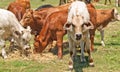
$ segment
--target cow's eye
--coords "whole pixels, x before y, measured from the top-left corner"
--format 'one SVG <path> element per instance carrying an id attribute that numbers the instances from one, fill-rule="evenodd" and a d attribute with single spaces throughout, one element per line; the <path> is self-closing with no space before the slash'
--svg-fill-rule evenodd
<path id="1" fill-rule="evenodd" d="M 24 37 L 22 40 L 25 41 Z"/>
<path id="2" fill-rule="evenodd" d="M 84 24 L 82 24 L 82 29 L 84 26 Z"/>
<path id="3" fill-rule="evenodd" d="M 74 26 L 76 25 L 72 24 L 73 27 L 76 27 Z"/>
<path id="4" fill-rule="evenodd" d="M 68 29 L 71 25 L 72 24 L 66 24 L 66 26 Z"/>

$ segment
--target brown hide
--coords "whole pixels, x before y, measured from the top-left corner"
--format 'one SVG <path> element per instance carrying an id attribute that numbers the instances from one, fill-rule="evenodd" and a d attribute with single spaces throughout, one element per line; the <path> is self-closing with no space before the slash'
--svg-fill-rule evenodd
<path id="1" fill-rule="evenodd" d="M 14 2 L 18 3 L 26 9 L 30 9 L 31 5 L 30 7 L 30 0 L 17 0 Z"/>
<path id="2" fill-rule="evenodd" d="M 64 9 L 69 8 L 67 7 L 71 4 L 65 4 L 67 5 L 62 5 L 57 7 L 45 8 L 41 9 L 37 11 L 29 10 L 25 13 L 21 21 L 20 20 L 21 23 L 24 27 L 29 26 L 31 27 L 33 33 L 36 33 L 37 31 L 37 35 L 41 30 L 42 26 L 43 26 L 46 19 L 51 13 L 58 11 L 62 9 Z"/>
<path id="3" fill-rule="evenodd" d="M 90 14 L 90 20 L 93 24 L 94 25 L 94 29 L 91 29 L 90 32 L 91 45 L 91 50 L 95 49 L 94 48 L 94 38 L 96 26 L 96 20 L 97 22 L 96 18 L 97 20 L 97 15 L 95 7 L 91 4 L 87 4 L 87 7 Z"/>
<path id="4" fill-rule="evenodd" d="M 64 25 L 66 21 L 68 12 L 67 9 L 68 11 L 68 7 L 65 9 L 64 7 L 63 9 L 56 12 L 54 12 L 49 16 L 48 17 L 45 22 L 45 24 L 42 28 L 41 32 L 39 34 L 36 38 L 34 45 L 35 49 L 34 47 L 34 52 L 36 53 L 40 53 L 45 49 L 48 44 L 54 40 L 57 40 L 58 52 L 58 58 L 62 58 L 62 48 L 63 50 L 62 45 L 63 41 L 63 37 L 65 33 L 64 29 L 63 28 Z M 91 19 L 91 20 L 94 24 L 94 26 L 96 22 L 95 21 L 96 17 L 95 14 L 96 16 L 96 12 L 94 6 L 90 4 L 88 4 L 88 9 L 90 13 Z M 94 15 L 95 17 L 93 17 Z"/>
<path id="5" fill-rule="evenodd" d="M 94 38 L 96 29 L 98 29 L 101 25 L 103 29 L 105 27 L 106 27 L 113 18 L 114 20 L 114 9 L 109 9 L 107 10 L 96 10 L 97 15 L 95 16 L 97 16 L 96 19 L 96 23 L 93 30 L 90 30 L 91 46 L 91 49 L 93 52 L 94 48 Z"/>
<path id="6" fill-rule="evenodd" d="M 62 10 L 57 12 L 52 13 L 47 19 L 44 26 L 43 27 L 39 35 L 39 37 L 38 35 L 34 44 L 34 48 L 35 46 L 34 51 L 34 52 L 38 52 L 38 53 L 43 51 L 48 44 L 54 40 L 57 40 L 58 52 L 58 58 L 62 58 L 62 49 L 63 37 L 65 33 L 65 29 L 64 31 L 63 26 L 64 25 L 67 19 L 67 17 L 68 9 L 64 9 L 66 10 Z"/>
<path id="7" fill-rule="evenodd" d="M 97 27 L 101 26 L 102 25 L 104 27 L 106 27 L 111 20 L 114 19 L 114 9 L 109 9 L 107 10 L 96 10 L 97 14 Z"/>
<path id="8" fill-rule="evenodd" d="M 8 10 L 14 13 L 16 17 L 18 20 L 19 22 L 21 20 L 23 16 L 26 11 L 27 10 L 18 3 L 14 2 L 13 2 L 11 3 L 10 3 L 7 9 Z"/>

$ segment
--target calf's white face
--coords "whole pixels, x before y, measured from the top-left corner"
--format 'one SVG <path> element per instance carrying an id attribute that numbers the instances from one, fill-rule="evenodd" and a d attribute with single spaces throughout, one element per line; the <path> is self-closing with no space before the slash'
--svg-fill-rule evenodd
<path id="1" fill-rule="evenodd" d="M 83 22 L 83 17 L 79 15 L 78 16 L 74 16 L 72 20 L 72 24 L 74 33 L 74 36 L 76 40 L 80 40 L 82 38 L 82 34 L 83 26 L 82 28 Z"/>
<path id="2" fill-rule="evenodd" d="M 89 20 L 88 23 L 85 23 L 84 21 L 84 17 L 79 15 L 72 17 L 72 22 L 71 23 L 67 23 L 64 25 L 64 29 L 68 31 L 69 31 L 70 34 L 72 38 L 75 38 L 73 39 L 78 41 L 82 39 L 83 35 L 83 33 L 84 33 L 90 29 L 93 29 L 95 27 L 93 25 Z"/>
<path id="3" fill-rule="evenodd" d="M 21 42 L 20 43 L 19 46 L 23 48 L 23 49 L 27 49 L 30 48 L 29 42 L 31 39 L 31 30 L 29 26 L 28 25 L 27 29 L 24 29 L 20 32 L 22 33 L 16 32 L 16 35 L 20 38 L 17 40 Z M 19 43 L 19 42 L 18 41 L 18 43 Z"/>
<path id="4" fill-rule="evenodd" d="M 75 16 L 72 18 L 72 23 L 66 23 L 64 26 L 65 29 L 71 32 L 75 40 L 81 40 L 84 27 L 83 29 L 83 25 L 84 25 L 83 17 L 79 15 Z"/>

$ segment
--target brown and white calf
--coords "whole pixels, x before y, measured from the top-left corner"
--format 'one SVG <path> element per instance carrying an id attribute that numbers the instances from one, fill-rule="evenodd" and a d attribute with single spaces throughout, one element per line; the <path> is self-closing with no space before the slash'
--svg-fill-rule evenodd
<path id="1" fill-rule="evenodd" d="M 76 46 L 79 45 L 80 45 L 81 49 L 81 55 L 80 59 L 81 57 L 81 62 L 82 62 L 86 61 L 84 55 L 84 51 L 85 47 L 89 56 L 89 62 L 90 66 L 94 66 L 93 60 L 91 55 L 90 48 L 90 44 L 91 46 L 90 42 L 90 38 L 89 29 L 93 29 L 94 26 L 93 25 L 90 21 L 90 17 L 87 7 L 85 3 L 80 1 L 76 1 L 72 3 L 69 8 L 68 16 L 66 24 L 65 23 L 64 27 L 67 31 L 68 36 L 69 46 L 70 58 L 71 56 L 69 63 L 69 68 L 72 69 L 73 69 L 73 61 L 74 57 L 76 54 Z"/>
<path id="2" fill-rule="evenodd" d="M 96 23 L 94 29 L 91 31 L 90 32 L 91 36 L 94 36 L 93 34 L 95 34 L 96 28 L 99 32 L 100 30 L 101 38 L 101 42 L 102 46 L 105 46 L 104 39 L 104 29 L 110 22 L 114 20 L 115 21 L 119 21 L 120 19 L 120 15 L 118 13 L 117 9 L 115 8 L 111 9 L 97 9 L 96 12 L 97 14 L 96 19 Z M 91 43 L 92 45 L 91 50 L 95 49 L 93 47 L 94 37 L 93 38 L 92 40 L 91 38 Z"/>

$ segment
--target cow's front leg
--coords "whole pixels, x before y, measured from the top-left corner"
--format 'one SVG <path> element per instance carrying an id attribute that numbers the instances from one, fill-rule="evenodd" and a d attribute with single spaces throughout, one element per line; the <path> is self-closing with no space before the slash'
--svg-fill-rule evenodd
<path id="1" fill-rule="evenodd" d="M 87 49 L 88 57 L 89 65 L 93 67 L 94 65 L 93 59 L 91 55 L 90 46 L 90 40 L 88 38 L 86 41 L 85 48 Z"/>
<path id="2" fill-rule="evenodd" d="M 69 48 L 70 58 L 69 65 L 69 69 L 72 70 L 73 68 L 73 61 L 76 55 L 75 43 L 72 39 L 68 37 L 69 39 L 68 38 L 69 42 Z"/>
<path id="3" fill-rule="evenodd" d="M 80 42 L 81 50 L 81 58 L 80 56 L 81 62 L 86 62 L 86 60 L 84 54 L 84 46 L 85 42 L 83 41 Z"/>

